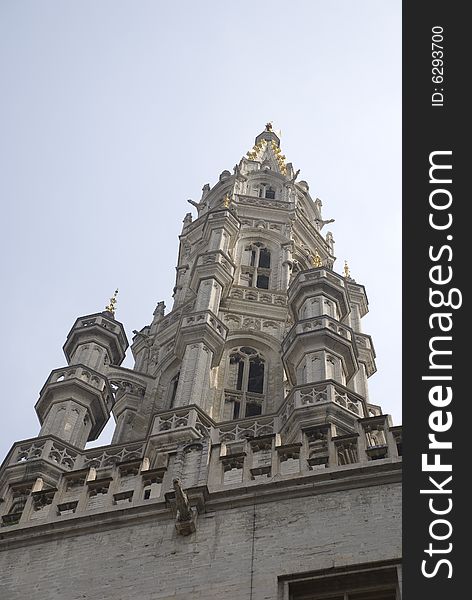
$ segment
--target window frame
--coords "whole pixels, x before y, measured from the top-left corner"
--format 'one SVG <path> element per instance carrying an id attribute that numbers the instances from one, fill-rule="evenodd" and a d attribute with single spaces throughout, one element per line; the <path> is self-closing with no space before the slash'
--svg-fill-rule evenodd
<path id="1" fill-rule="evenodd" d="M 238 419 L 255 417 L 263 414 L 265 394 L 266 378 L 267 371 L 266 366 L 267 362 L 264 356 L 260 351 L 253 347 L 247 346 L 238 346 L 230 350 L 228 354 L 228 368 L 227 385 L 225 388 L 225 402 L 232 402 L 231 419 Z M 258 392 L 249 390 L 250 382 L 251 366 L 257 362 L 262 365 L 262 383 L 261 387 L 262 391 Z M 237 365 L 234 381 L 234 388 L 229 387 L 233 382 L 229 381 L 230 371 L 232 363 Z M 260 411 L 253 414 L 247 414 L 248 410 L 255 406 L 260 407 Z M 239 356 L 239 360 L 232 362 L 233 357 Z M 251 353 L 244 352 L 244 349 L 251 350 Z"/>
<path id="2" fill-rule="evenodd" d="M 263 242 L 255 241 L 244 247 L 244 252 L 252 252 L 249 261 L 249 265 L 241 264 L 241 275 L 245 275 L 248 276 L 248 287 L 258 289 L 263 289 L 267 290 L 271 289 L 271 279 L 272 269 L 271 265 L 272 261 L 272 252 Z M 261 251 L 264 251 L 264 261 L 265 263 L 268 257 L 268 267 L 260 266 L 261 258 Z M 266 278 L 267 282 L 267 287 L 259 286 L 260 278 Z"/>
<path id="3" fill-rule="evenodd" d="M 355 565 L 320 571 L 285 575 L 279 577 L 280 594 L 281 600 L 353 600 L 357 598 L 361 599 L 363 595 L 381 594 L 379 597 L 385 600 L 400 600 L 401 563 L 396 560 Z"/>

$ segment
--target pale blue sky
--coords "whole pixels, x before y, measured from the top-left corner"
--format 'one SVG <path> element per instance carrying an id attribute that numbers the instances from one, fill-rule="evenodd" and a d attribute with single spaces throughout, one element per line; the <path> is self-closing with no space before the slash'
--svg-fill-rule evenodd
<path id="1" fill-rule="evenodd" d="M 33 406 L 50 371 L 66 364 L 61 348 L 76 317 L 102 310 L 116 286 L 120 288 L 117 318 L 124 323 L 128 336 L 149 322 L 157 300 L 164 299 L 170 308 L 181 221 L 190 208 L 186 198 L 199 199 L 204 183 L 214 184 L 223 168 L 231 170 L 269 119 L 282 131 L 282 149 L 315 195 L 323 200 L 324 218 L 332 218 L 338 272 L 348 258 L 353 278 L 366 286 L 371 312 L 364 320 L 364 331 L 372 335 L 377 354 L 378 373 L 370 379 L 371 400 L 400 421 L 401 395 L 401 6 L 400 0 L 201 1 L 33 0 L 1 0 L 0 7 L 0 195 L 2 206 L 1 264 L 2 408 L 0 423 L 0 461 L 14 441 L 35 436 L 39 429 Z M 110 440 L 110 425 L 100 441 Z M 130 352 L 124 365 L 133 366 Z"/>

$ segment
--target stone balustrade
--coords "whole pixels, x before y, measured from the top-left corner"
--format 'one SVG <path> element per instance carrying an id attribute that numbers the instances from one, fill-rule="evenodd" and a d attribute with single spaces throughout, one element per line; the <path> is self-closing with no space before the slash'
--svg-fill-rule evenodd
<path id="1" fill-rule="evenodd" d="M 205 324 L 209 325 L 218 335 L 225 339 L 227 334 L 228 329 L 211 311 L 207 310 L 203 311 L 194 312 L 190 315 L 182 317 L 181 328 L 193 327 L 193 326 Z"/>
<path id="2" fill-rule="evenodd" d="M 257 206 L 267 208 L 271 208 L 280 209 L 286 211 L 288 208 L 293 206 L 293 203 L 288 202 L 287 200 L 277 199 L 273 199 L 261 198 L 249 195 L 241 194 L 236 194 L 237 203 L 242 205 Z"/>
<path id="3" fill-rule="evenodd" d="M 293 411 L 310 405 L 323 404 L 332 402 L 359 417 L 363 417 L 367 414 L 365 404 L 363 398 L 351 390 L 339 383 L 333 380 L 326 380 L 316 383 L 297 386 L 292 389 L 280 409 L 278 415 L 278 424 L 280 428 L 286 423 Z"/>
<path id="4" fill-rule="evenodd" d="M 133 444 L 125 444 L 80 450 L 52 436 L 44 436 L 16 443 L 8 455 L 3 465 L 3 470 L 23 464 L 41 460 L 59 467 L 64 471 L 69 471 L 91 466 L 96 467 L 108 466 L 120 462 L 143 457 L 144 442 L 140 442 Z"/>
<path id="5" fill-rule="evenodd" d="M 93 316 L 79 318 L 76 322 L 75 327 L 79 329 L 87 327 L 96 326 L 94 325 L 101 327 L 110 331 L 117 335 L 121 344 L 127 347 L 127 342 L 126 338 L 123 333 L 122 328 L 118 323 L 109 317 L 102 313 L 99 313 Z"/>
<path id="6" fill-rule="evenodd" d="M 229 297 L 236 300 L 247 300 L 259 303 L 280 306 L 287 306 L 287 296 L 286 294 L 263 290 L 256 288 L 233 285 Z"/>
<path id="7" fill-rule="evenodd" d="M 354 336 L 351 328 L 342 324 L 337 320 L 326 315 L 320 315 L 322 316 L 312 317 L 297 321 L 297 323 L 292 326 L 284 341 L 284 347 L 288 347 L 293 341 L 296 336 L 308 332 L 320 330 L 324 329 L 334 333 L 349 341 L 354 342 Z"/>
<path id="8" fill-rule="evenodd" d="M 45 384 L 44 388 L 49 384 L 54 384 L 69 379 L 78 379 L 94 387 L 103 393 L 107 386 L 107 381 L 104 376 L 93 370 L 82 365 L 75 365 L 72 366 L 56 369 L 52 371 Z"/>
<path id="9" fill-rule="evenodd" d="M 59 466 L 63 472 L 55 485 L 47 485 L 39 478 L 11 484 L 4 494 L 4 502 L 0 504 L 1 522 L 2 527 L 28 526 L 96 512 L 139 506 L 152 502 L 166 502 L 166 494 L 172 492 L 172 478 L 181 477 L 184 486 L 191 490 L 193 485 L 206 485 L 210 493 L 240 486 L 250 486 L 297 477 L 311 476 L 337 470 L 337 481 L 345 470 L 348 477 L 350 469 L 399 461 L 401 456 L 401 427 L 392 427 L 388 415 L 358 419 L 356 431 L 339 436 L 334 425 L 327 423 L 302 429 L 300 440 L 285 445 L 280 435 L 274 432 L 275 418 L 269 416 L 206 427 L 207 437 L 202 429 L 201 441 L 180 441 L 172 446 L 159 447 L 140 443 L 94 448 L 81 453 L 51 438 L 38 438 L 16 444 L 9 455 L 6 471 L 17 465 L 30 461 L 44 460 Z M 186 407 L 186 409 L 159 416 L 157 430 L 166 432 L 182 427 L 203 425 L 198 409 Z"/>

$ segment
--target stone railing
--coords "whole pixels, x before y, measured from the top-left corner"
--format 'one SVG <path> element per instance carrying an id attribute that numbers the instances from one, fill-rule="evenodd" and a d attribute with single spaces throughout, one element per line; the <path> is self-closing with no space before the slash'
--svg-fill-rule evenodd
<path id="1" fill-rule="evenodd" d="M 312 426 L 302 430 L 301 441 L 289 444 L 282 444 L 279 435 L 275 434 L 243 439 L 228 440 L 213 448 L 211 461 L 212 481 L 217 486 L 238 485 L 248 485 L 252 481 L 268 481 L 274 477 L 299 476 L 315 471 L 345 468 L 360 465 L 378 464 L 379 459 L 394 462 L 401 458 L 401 427 L 391 427 L 389 417 L 383 415 L 378 417 L 360 419 L 357 423 L 356 431 L 345 435 L 337 435 L 335 426 L 331 424 Z"/>
<path id="2" fill-rule="evenodd" d="M 109 379 L 110 386 L 114 394 L 115 401 L 117 401 L 126 394 L 129 394 L 140 397 L 144 397 L 146 389 L 145 387 L 141 382 L 137 383 L 134 379 L 125 379 L 121 376 L 118 380 L 113 374 Z"/>
<path id="3" fill-rule="evenodd" d="M 13 467 L 35 461 L 43 461 L 59 467 L 64 471 L 68 471 L 91 467 L 99 468 L 134 459 L 142 458 L 144 446 L 144 442 L 108 446 L 101 448 L 93 448 L 80 451 L 76 448 L 55 438 L 48 436 L 43 438 L 36 438 L 15 444 L 3 465 L 4 468 Z"/>
<path id="4" fill-rule="evenodd" d="M 50 438 L 31 440 L 16 445 L 9 459 L 9 466 L 42 459 L 61 466 L 63 471 L 55 486 L 48 484 L 34 472 L 31 479 L 12 480 L 5 490 L 0 509 L 2 527 L 28 526 L 101 512 L 110 512 L 117 509 L 143 506 L 152 501 L 168 506 L 167 494 L 172 492 L 172 480 L 178 476 L 192 498 L 192 486 L 207 486 L 210 492 L 296 478 L 303 482 L 303 477 L 325 473 L 329 470 L 347 470 L 347 476 L 355 466 L 362 466 L 364 476 L 369 465 L 399 462 L 401 455 L 401 427 L 391 427 L 389 416 L 381 415 L 357 420 L 354 432 L 337 436 L 335 425 L 327 423 L 303 428 L 296 442 L 283 445 L 279 434 L 275 433 L 275 418 L 268 416 L 221 424 L 213 430 L 215 441 L 182 439 L 172 446 L 149 445 L 146 451 L 144 443 L 121 445 L 90 449 L 80 454 Z M 160 425 L 170 423 L 171 429 L 163 428 L 164 433 L 201 420 L 200 410 L 186 410 L 160 415 Z M 335 480 L 342 486 L 342 476 L 339 472 Z"/>
<path id="5" fill-rule="evenodd" d="M 332 380 L 326 380 L 317 383 L 301 385 L 293 388 L 288 395 L 278 414 L 279 424 L 280 429 L 285 424 L 294 410 L 311 405 L 323 404 L 332 402 L 342 407 L 358 417 L 365 417 L 364 401 L 361 397 L 344 386 Z"/>
<path id="6" fill-rule="evenodd" d="M 192 314 L 187 316 L 183 316 L 181 326 L 183 328 L 185 328 L 203 324 L 207 324 L 215 331 L 225 340 L 228 329 L 211 311 L 207 310 L 192 313 Z"/>
<path id="7" fill-rule="evenodd" d="M 250 288 L 243 286 L 232 286 L 229 298 L 238 300 L 242 299 L 264 304 L 270 304 L 278 306 L 287 306 L 287 293 L 278 293 L 270 291 L 266 291 L 255 288 Z"/>
<path id="8" fill-rule="evenodd" d="M 354 337 L 352 329 L 329 316 L 325 315 L 307 318 L 296 322 L 290 330 L 284 341 L 284 347 L 288 347 L 297 335 L 303 334 L 309 331 L 327 330 L 336 334 L 349 341 L 353 341 Z"/>
<path id="9" fill-rule="evenodd" d="M 114 445 L 101 448 L 93 448 L 81 451 L 55 438 L 49 436 L 42 438 L 36 438 L 15 444 L 4 464 L 4 468 L 11 467 L 40 460 L 60 467 L 65 471 L 74 470 L 92 466 L 98 468 L 129 460 L 142 458 L 144 443 Z"/>
<path id="10" fill-rule="evenodd" d="M 185 406 L 180 408 L 174 409 L 160 414 L 155 417 L 152 428 L 152 435 L 161 434 L 183 428 L 193 428 L 197 434 L 207 437 L 209 437 L 211 433 L 213 422 L 194 407 Z"/>
<path id="11" fill-rule="evenodd" d="M 279 209 L 286 210 L 292 206 L 293 204 L 285 200 L 280 199 L 276 199 L 260 198 L 255 196 L 240 194 L 236 194 L 238 204 L 256 206 L 267 208 L 274 208 Z"/>
<path id="12" fill-rule="evenodd" d="M 86 468 L 94 467 L 95 469 L 112 466 L 116 464 L 133 460 L 139 460 L 143 458 L 144 446 L 143 442 L 132 444 L 107 446 L 103 448 L 95 448 L 84 451 L 82 466 Z"/>
<path id="13" fill-rule="evenodd" d="M 223 442 L 243 440 L 274 434 L 275 432 L 276 421 L 274 415 L 268 415 L 266 416 L 260 415 L 255 417 L 247 418 L 220 424 L 216 429 L 216 434 L 215 439 L 219 442 Z"/>
<path id="14" fill-rule="evenodd" d="M 364 348 L 372 353 L 374 350 L 371 337 L 371 336 L 362 333 L 356 332 L 355 335 L 355 339 L 357 344 L 359 348 Z"/>
<path id="15" fill-rule="evenodd" d="M 107 385 L 106 378 L 97 372 L 81 365 L 66 367 L 54 370 L 51 373 L 45 384 L 45 386 L 70 379 L 77 379 L 83 381 L 101 391 L 104 391 Z"/>
<path id="16" fill-rule="evenodd" d="M 7 467 L 25 463 L 29 463 L 36 460 L 42 460 L 59 466 L 65 470 L 70 470 L 81 467 L 83 463 L 83 456 L 77 449 L 59 440 L 49 437 L 43 438 L 36 438 L 15 444 L 7 459 L 5 466 Z"/>
<path id="17" fill-rule="evenodd" d="M 298 282 L 301 283 L 308 281 L 312 281 L 321 279 L 325 279 L 338 286 L 342 288 L 346 288 L 345 278 L 329 269 L 318 267 L 310 270 L 302 271 L 298 274 L 290 286 L 296 287 L 294 284 Z"/>
<path id="18" fill-rule="evenodd" d="M 86 317 L 78 319 L 75 325 L 76 328 L 82 328 L 94 326 L 98 326 L 113 332 L 117 335 L 119 339 L 121 344 L 126 345 L 126 340 L 123 334 L 123 332 L 120 326 L 113 322 L 113 320 L 107 317 L 103 314 L 98 314 L 90 317 Z"/>

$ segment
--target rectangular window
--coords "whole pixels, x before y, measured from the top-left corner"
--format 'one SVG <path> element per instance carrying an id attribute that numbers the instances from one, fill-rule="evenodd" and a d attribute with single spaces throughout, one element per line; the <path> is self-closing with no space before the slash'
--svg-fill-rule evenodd
<path id="1" fill-rule="evenodd" d="M 245 416 L 248 417 L 257 416 L 261 414 L 262 412 L 262 407 L 260 404 L 254 403 L 247 403 L 246 406 L 246 411 Z"/>
<path id="2" fill-rule="evenodd" d="M 261 275 L 263 274 L 259 275 L 258 274 L 256 287 L 260 289 L 269 289 L 269 277 L 266 275 Z M 252 284 L 252 280 L 250 284 L 251 286 Z"/>
<path id="3" fill-rule="evenodd" d="M 329 573 L 315 573 L 311 575 L 284 576 L 283 580 L 288 581 L 288 594 L 284 595 L 284 600 L 398 600 L 397 592 L 398 584 L 397 566 L 391 564 L 375 568 L 367 566 L 359 568 L 341 568 Z"/>

